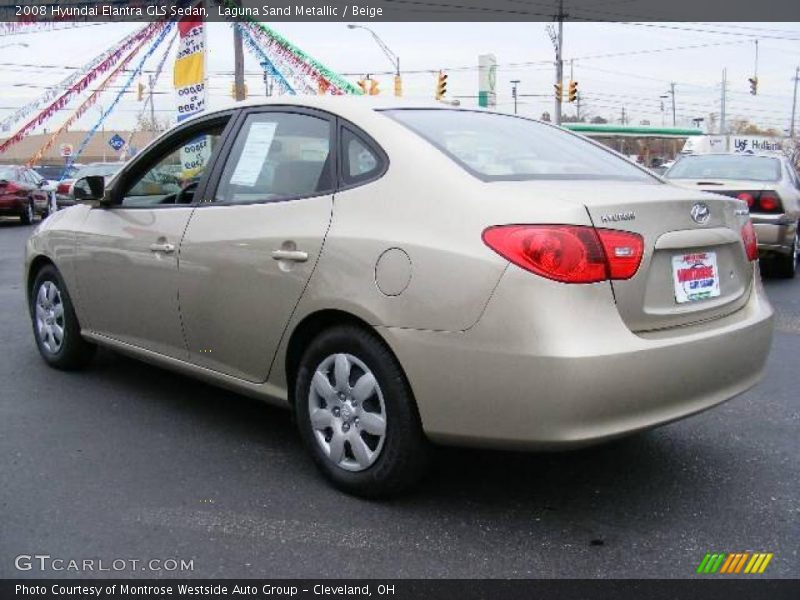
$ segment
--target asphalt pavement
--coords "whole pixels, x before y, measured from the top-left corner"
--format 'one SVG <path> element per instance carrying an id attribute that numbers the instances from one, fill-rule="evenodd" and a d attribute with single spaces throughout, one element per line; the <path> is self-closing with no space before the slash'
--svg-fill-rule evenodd
<path id="1" fill-rule="evenodd" d="M 25 306 L 22 255 L 31 228 L 0 218 L 0 577 L 60 577 L 93 576 L 66 569 L 70 560 L 162 560 L 191 560 L 193 571 L 137 569 L 93 574 L 127 577 L 493 577 L 692 577 L 705 552 L 770 552 L 775 554 L 763 577 L 800 577 L 800 280 L 767 280 L 767 290 L 779 316 L 765 380 L 751 391 L 711 411 L 677 423 L 604 446 L 557 454 L 440 449 L 431 475 L 415 493 L 389 502 L 368 502 L 343 495 L 328 486 L 312 467 L 287 412 L 104 350 L 84 372 L 68 373 L 49 369 L 38 356 Z M 62 571 L 16 570 L 16 556 L 37 554 L 65 560 Z"/>

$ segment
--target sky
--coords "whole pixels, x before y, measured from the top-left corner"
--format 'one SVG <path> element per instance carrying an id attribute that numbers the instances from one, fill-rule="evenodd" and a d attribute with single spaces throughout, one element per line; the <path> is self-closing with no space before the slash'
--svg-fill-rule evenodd
<path id="1" fill-rule="evenodd" d="M 728 121 L 741 117 L 764 127 L 788 130 L 795 70 L 800 61 L 800 23 L 567 23 L 564 28 L 565 81 L 572 75 L 579 83 L 584 113 L 619 123 L 623 107 L 629 124 L 672 125 L 671 98 L 660 99 L 675 81 L 677 126 L 689 126 L 693 118 L 704 117 L 709 124 L 709 113 L 719 115 L 722 71 L 727 68 L 728 91 L 727 102 Z M 448 72 L 448 97 L 459 97 L 463 106 L 477 106 L 478 54 L 491 53 L 497 57 L 498 110 L 513 112 L 510 80 L 520 80 L 518 113 L 539 118 L 544 111 L 553 112 L 554 51 L 544 23 L 375 23 L 370 26 L 401 59 L 406 97 L 433 99 L 436 70 Z M 44 33 L 0 35 L 0 119 L 37 97 L 47 86 L 55 84 L 142 24 L 109 23 L 90 24 Z M 384 94 L 392 93 L 391 66 L 367 31 L 346 29 L 345 23 L 280 23 L 269 25 L 330 68 L 354 81 L 362 74 L 374 73 Z M 209 107 L 229 104 L 233 65 L 232 28 L 223 22 L 208 24 Z M 132 127 L 143 107 L 136 99 L 134 84 L 105 123 L 107 129 Z M 170 57 L 156 87 L 156 111 L 161 118 L 175 121 Z M 245 51 L 245 67 L 250 98 L 265 95 L 258 61 Z M 759 94 L 751 97 L 747 80 L 755 71 L 755 39 L 758 43 Z M 100 109 L 92 108 L 72 129 L 88 129 L 100 119 Z M 57 128 L 81 100 L 76 100 L 47 124 L 49 130 Z M 99 102 L 101 106 L 112 102 L 126 76 L 121 76 Z M 564 115 L 575 115 L 575 104 L 564 104 Z M 159 58 L 158 51 L 144 67 L 153 70 Z M 29 46 L 5 46 L 22 42 Z"/>

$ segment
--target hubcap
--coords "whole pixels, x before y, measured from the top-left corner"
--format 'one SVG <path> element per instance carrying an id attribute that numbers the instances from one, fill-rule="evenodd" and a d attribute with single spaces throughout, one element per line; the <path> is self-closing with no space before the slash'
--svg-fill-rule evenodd
<path id="1" fill-rule="evenodd" d="M 26 207 L 26 219 L 30 221 L 34 220 L 33 219 L 33 209 L 32 207 L 29 203 Z"/>
<path id="2" fill-rule="evenodd" d="M 383 395 L 374 375 L 362 361 L 350 354 L 338 353 L 329 356 L 322 361 L 315 370 L 308 397 L 308 405 L 311 424 L 315 438 L 325 454 L 334 464 L 348 471 L 361 471 L 368 468 L 377 460 L 383 447 L 386 435 L 386 414 Z"/>
<path id="3" fill-rule="evenodd" d="M 37 335 L 43 347 L 50 353 L 58 353 L 64 341 L 64 311 L 61 294 L 56 285 L 51 281 L 44 281 L 39 288 L 36 297 L 35 315 Z"/>

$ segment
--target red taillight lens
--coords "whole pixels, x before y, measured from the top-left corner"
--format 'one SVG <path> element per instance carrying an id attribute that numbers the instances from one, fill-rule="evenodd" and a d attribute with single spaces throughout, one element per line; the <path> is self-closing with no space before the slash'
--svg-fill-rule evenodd
<path id="1" fill-rule="evenodd" d="M 632 277 L 638 268 L 643 252 L 643 241 L 637 234 L 605 229 L 597 230 L 592 227 L 564 225 L 508 225 L 490 227 L 483 232 L 483 241 L 496 252 L 520 267 L 547 278 L 566 283 L 592 283 L 610 279 L 626 279 Z"/>
<path id="2" fill-rule="evenodd" d="M 599 236 L 605 252 L 609 267 L 610 279 L 621 280 L 629 279 L 634 276 L 638 269 L 642 259 L 644 250 L 643 238 L 637 234 L 629 232 L 607 229 L 596 229 Z"/>
<path id="3" fill-rule="evenodd" d="M 66 195 L 70 193 L 70 191 L 72 184 L 72 180 L 66 180 L 59 183 L 57 187 L 57 193 Z"/>
<path id="4" fill-rule="evenodd" d="M 774 195 L 766 194 L 762 194 L 759 199 L 759 203 L 761 210 L 769 212 L 774 212 L 779 211 L 781 205 L 779 199 Z"/>
<path id="5" fill-rule="evenodd" d="M 741 234 L 748 260 L 753 261 L 758 260 L 758 254 L 757 239 L 755 231 L 751 221 L 749 221 L 742 227 Z"/>
<path id="6" fill-rule="evenodd" d="M 747 203 L 748 207 L 752 207 L 754 203 L 755 200 L 753 195 L 749 193 L 745 192 L 741 192 L 743 193 L 738 194 L 737 199 L 745 201 Z"/>

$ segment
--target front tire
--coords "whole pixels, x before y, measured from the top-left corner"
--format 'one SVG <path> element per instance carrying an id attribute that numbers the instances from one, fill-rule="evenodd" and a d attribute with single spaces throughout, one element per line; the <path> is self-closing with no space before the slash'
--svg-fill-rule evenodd
<path id="1" fill-rule="evenodd" d="M 30 292 L 30 310 L 35 340 L 41 356 L 52 367 L 65 370 L 72 370 L 84 367 L 91 360 L 97 348 L 83 339 L 80 333 L 80 327 L 70 298 L 65 285 L 57 269 L 51 265 L 46 265 L 37 274 Z"/>
<path id="2" fill-rule="evenodd" d="M 384 342 L 375 334 L 357 326 L 343 325 L 326 330 L 310 343 L 301 360 L 295 387 L 295 413 L 302 438 L 314 461 L 323 474 L 338 488 L 350 494 L 367 497 L 383 497 L 399 493 L 417 482 L 425 471 L 429 450 L 409 385 L 398 362 Z"/>

